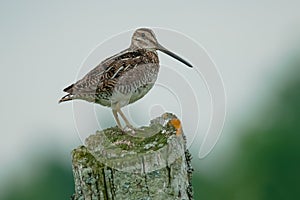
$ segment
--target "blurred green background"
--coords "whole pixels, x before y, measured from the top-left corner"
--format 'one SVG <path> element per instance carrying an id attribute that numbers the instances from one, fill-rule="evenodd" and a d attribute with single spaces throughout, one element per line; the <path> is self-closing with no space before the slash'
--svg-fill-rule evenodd
<path id="1" fill-rule="evenodd" d="M 1 84 L 2 88 L 0 114 L 1 130 L 0 137 L 0 200 L 69 199 L 74 191 L 70 154 L 71 150 L 81 144 L 74 125 L 71 105 L 60 106 L 55 103 L 62 94 L 61 89 L 76 77 L 77 69 L 84 58 L 94 46 L 111 35 L 125 30 L 143 26 L 158 26 L 178 30 L 190 36 L 203 45 L 217 64 L 224 80 L 228 99 L 228 113 L 223 133 L 217 145 L 207 158 L 201 160 L 197 159 L 198 144 L 193 144 L 191 148 L 194 170 L 193 183 L 196 200 L 204 199 L 209 200 L 265 200 L 300 199 L 300 167 L 300 47 L 300 14 L 298 10 L 300 3 L 295 1 L 230 2 L 220 3 L 202 1 L 186 3 L 180 2 L 152 2 L 146 6 L 136 0 L 131 3 L 95 2 L 90 3 L 69 1 L 45 3 L 34 1 L 19 2 L 15 1 L 0 1 L 0 27 L 1 31 L 0 46 Z"/>

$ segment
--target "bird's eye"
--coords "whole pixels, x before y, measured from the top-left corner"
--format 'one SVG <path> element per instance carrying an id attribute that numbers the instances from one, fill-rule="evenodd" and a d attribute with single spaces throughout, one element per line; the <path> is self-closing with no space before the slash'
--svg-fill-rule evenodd
<path id="1" fill-rule="evenodd" d="M 144 37 L 145 37 L 145 33 L 142 33 L 141 36 Z"/>

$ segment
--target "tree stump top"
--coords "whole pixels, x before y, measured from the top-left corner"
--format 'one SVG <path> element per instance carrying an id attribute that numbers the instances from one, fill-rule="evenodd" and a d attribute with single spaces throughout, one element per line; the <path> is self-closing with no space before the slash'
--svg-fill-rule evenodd
<path id="1" fill-rule="evenodd" d="M 88 137 L 85 142 L 87 148 L 92 155 L 100 162 L 104 163 L 108 166 L 115 169 L 133 173 L 147 173 L 169 165 L 167 163 L 172 163 L 179 157 L 183 155 L 185 150 L 184 146 L 186 142 L 183 136 L 179 120 L 178 120 L 174 114 L 167 113 L 151 121 L 149 127 L 142 127 L 136 130 L 134 134 L 126 134 L 116 127 L 109 128 L 102 131 L 97 131 L 95 134 Z"/>

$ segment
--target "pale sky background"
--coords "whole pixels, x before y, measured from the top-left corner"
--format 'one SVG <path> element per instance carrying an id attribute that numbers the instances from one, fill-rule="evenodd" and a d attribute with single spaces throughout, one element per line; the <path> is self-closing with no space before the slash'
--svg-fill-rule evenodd
<path id="1" fill-rule="evenodd" d="M 57 101 L 63 94 L 62 89 L 74 80 L 83 61 L 94 48 L 100 43 L 114 35 L 124 31 L 141 27 L 159 27 L 173 29 L 185 34 L 195 40 L 203 46 L 217 65 L 223 78 L 227 94 L 227 118 L 222 137 L 219 143 L 219 148 L 227 144 L 235 137 L 234 126 L 237 122 L 247 119 L 247 113 L 255 108 L 268 94 L 274 74 L 279 74 L 286 69 L 279 68 L 282 59 L 286 59 L 299 39 L 300 22 L 299 1 L 228 1 L 224 2 L 210 1 L 152 1 L 125 1 L 121 2 L 99 1 L 52 1 L 47 3 L 39 1 L 0 1 L 0 27 L 1 31 L 0 44 L 0 83 L 2 87 L 0 110 L 1 135 L 0 144 L 0 181 L 9 171 L 14 169 L 13 165 L 26 163 L 26 158 L 39 152 L 43 146 L 55 145 L 59 149 L 72 149 L 81 143 L 76 132 L 72 111 L 72 104 L 57 105 Z M 191 149 L 198 151 L 197 143 Z M 161 60 L 168 59 L 164 56 Z"/>

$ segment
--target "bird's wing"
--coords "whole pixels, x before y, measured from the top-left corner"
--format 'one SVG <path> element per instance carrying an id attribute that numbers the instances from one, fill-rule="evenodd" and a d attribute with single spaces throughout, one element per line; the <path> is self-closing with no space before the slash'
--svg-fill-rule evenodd
<path id="1" fill-rule="evenodd" d="M 125 72 L 132 69 L 137 65 L 146 61 L 143 55 L 146 51 L 141 49 L 137 50 L 133 50 L 127 49 L 114 56 L 111 57 L 103 61 L 97 66 L 88 73 L 80 80 L 75 83 L 64 89 L 64 91 L 70 94 L 94 94 L 104 92 L 112 92 L 113 89 L 118 77 L 119 77 Z"/>

